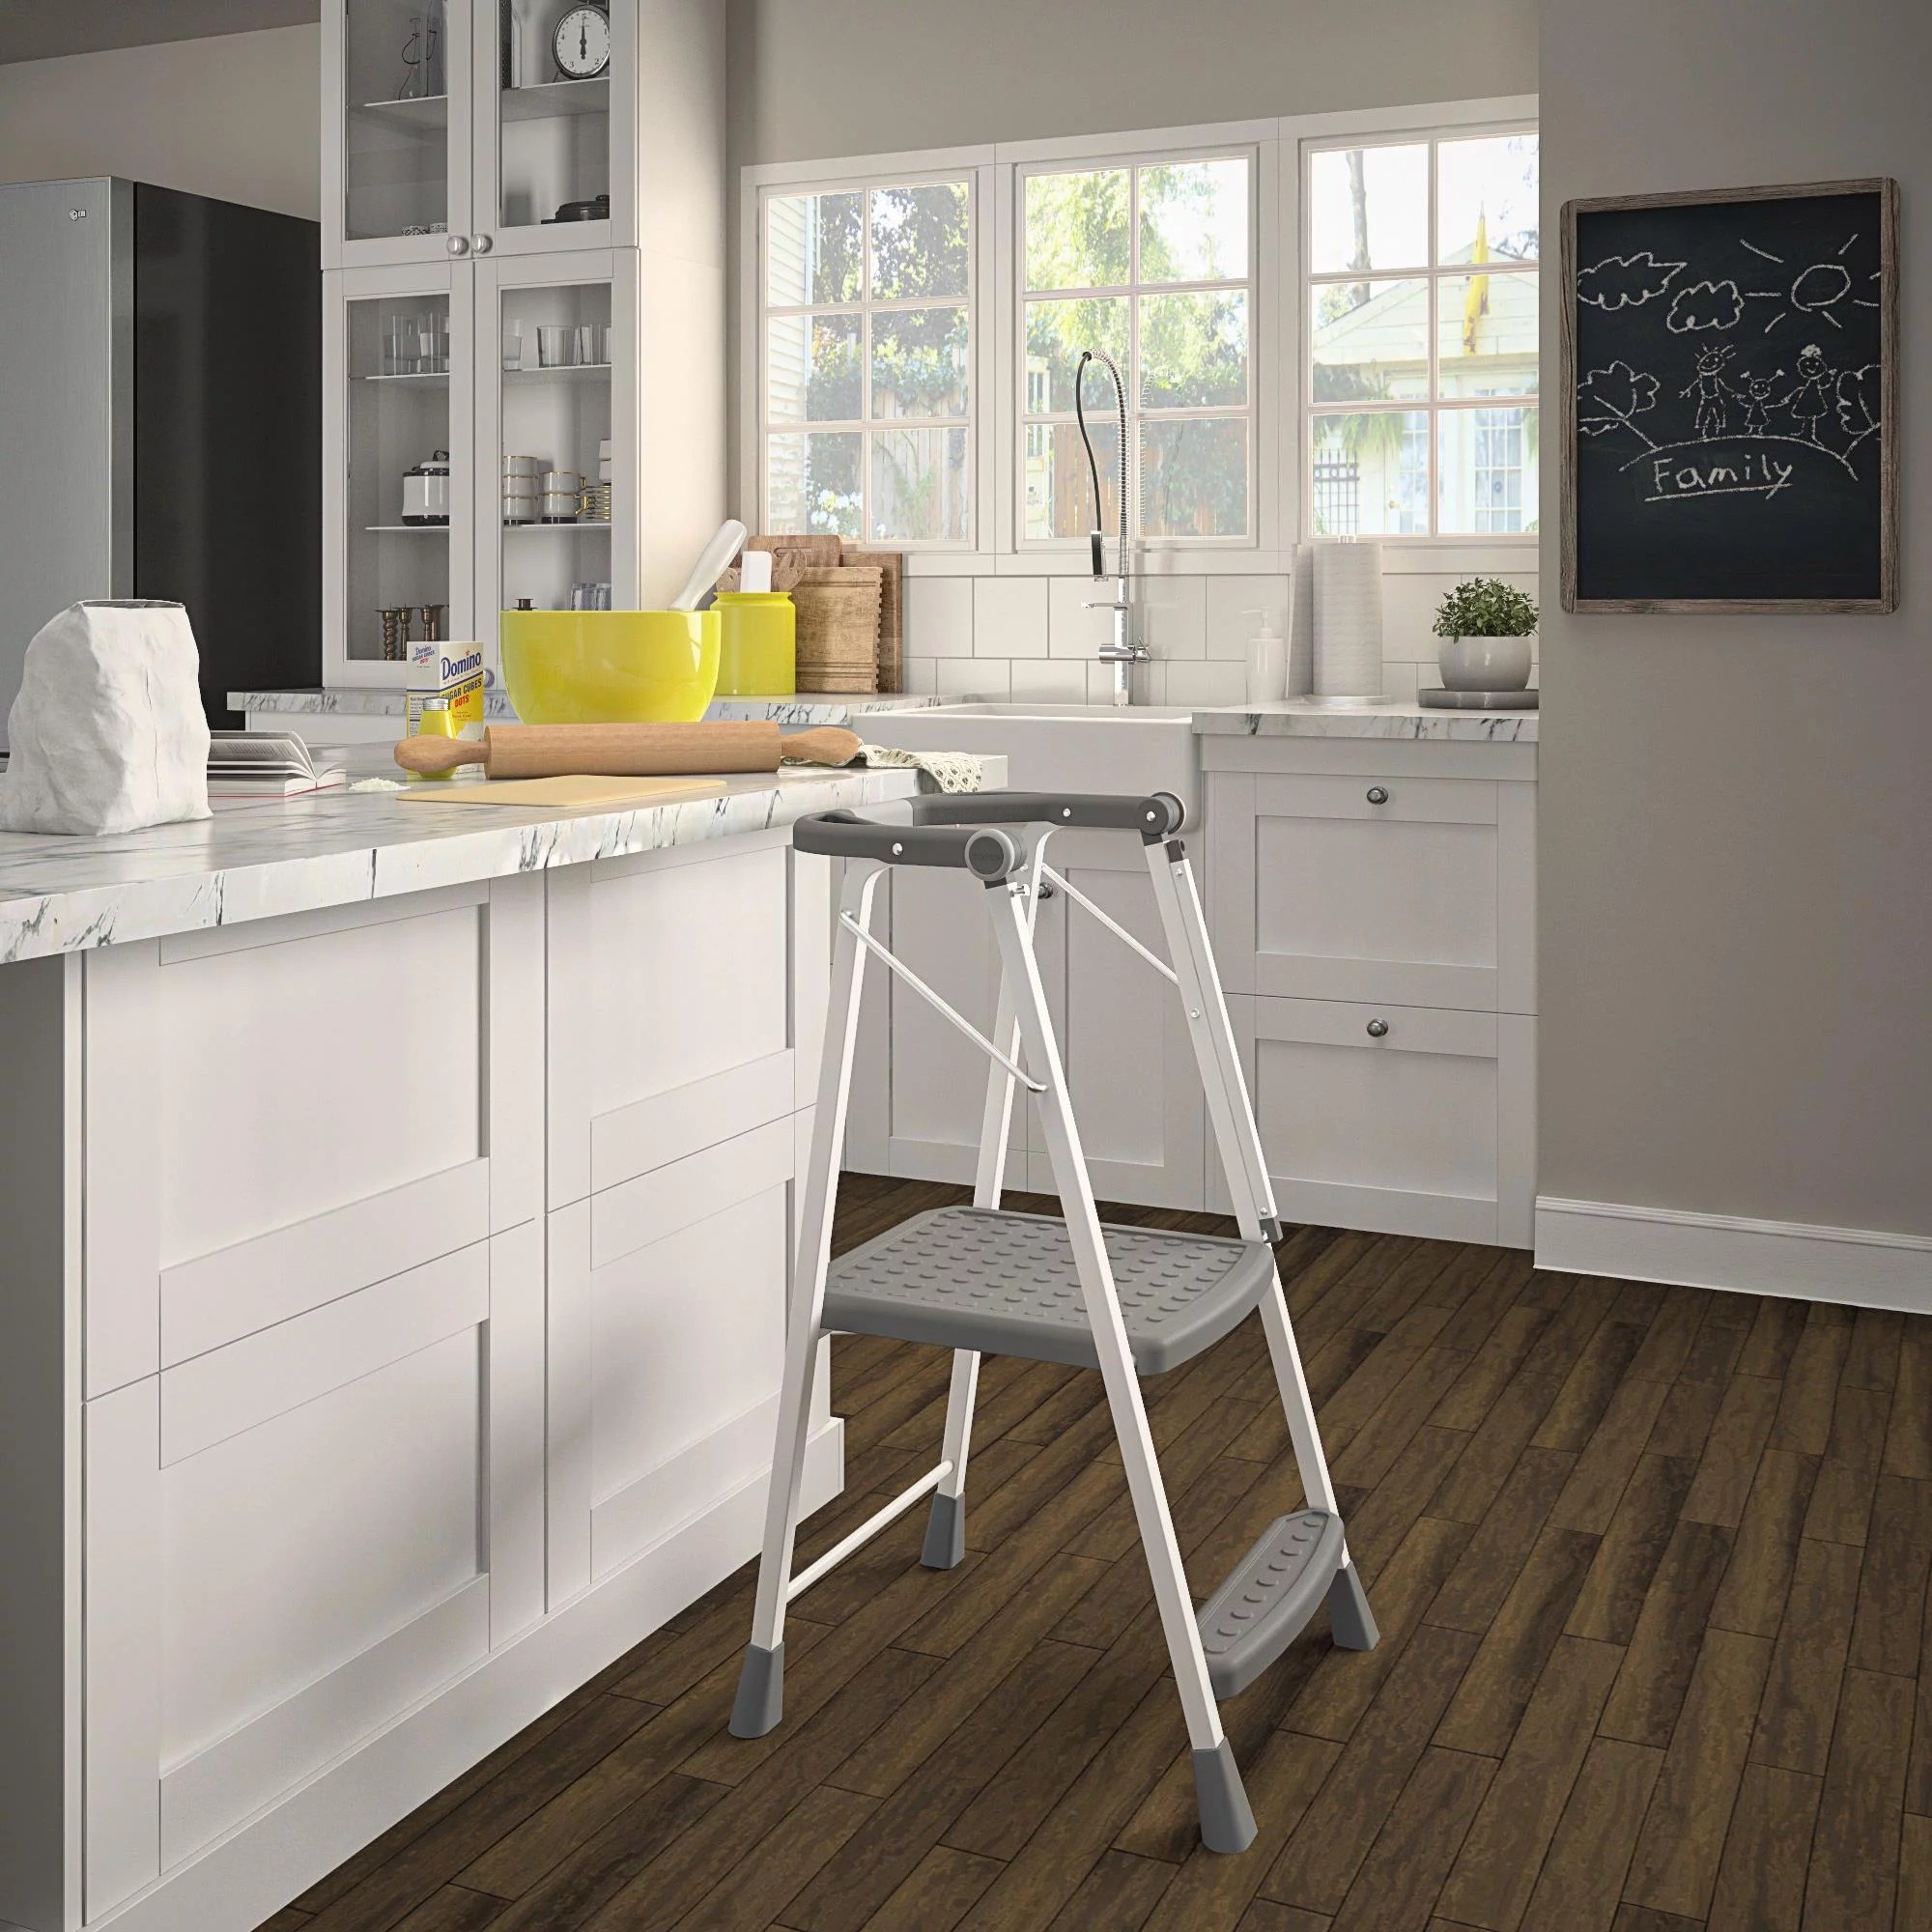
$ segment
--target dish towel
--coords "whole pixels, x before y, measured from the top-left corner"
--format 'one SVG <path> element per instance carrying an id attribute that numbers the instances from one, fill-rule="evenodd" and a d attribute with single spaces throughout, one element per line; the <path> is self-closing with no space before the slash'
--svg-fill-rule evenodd
<path id="1" fill-rule="evenodd" d="M 859 757 L 871 767 L 915 768 L 943 793 L 967 793 L 980 791 L 983 781 L 983 763 L 974 754 L 941 752 L 919 752 L 869 744 L 862 746 Z"/>
<path id="2" fill-rule="evenodd" d="M 935 790 L 952 793 L 978 792 L 983 785 L 983 764 L 977 755 L 939 752 L 919 752 L 864 743 L 849 763 L 872 766 L 917 769 Z M 784 763 L 795 768 L 810 767 L 812 761 L 785 758 Z"/>

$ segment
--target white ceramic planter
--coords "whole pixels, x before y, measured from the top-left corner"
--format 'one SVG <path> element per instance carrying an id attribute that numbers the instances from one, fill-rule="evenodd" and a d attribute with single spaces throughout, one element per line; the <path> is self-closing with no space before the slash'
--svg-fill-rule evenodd
<path id="1" fill-rule="evenodd" d="M 1438 663 L 1444 686 L 1451 691 L 1517 691 L 1527 687 L 1532 664 L 1532 638 L 1525 637 L 1467 637 L 1446 638 L 1439 642 Z"/>

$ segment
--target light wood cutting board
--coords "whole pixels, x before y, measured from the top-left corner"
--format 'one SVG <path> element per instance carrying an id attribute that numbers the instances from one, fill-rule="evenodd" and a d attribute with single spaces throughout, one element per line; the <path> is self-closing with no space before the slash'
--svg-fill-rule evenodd
<path id="1" fill-rule="evenodd" d="M 724 790 L 720 781 L 683 778 L 564 776 L 536 779 L 488 781 L 473 783 L 439 782 L 408 786 L 399 794 L 403 799 L 426 802 L 576 809 L 664 803 L 676 797 L 697 797 Z"/>

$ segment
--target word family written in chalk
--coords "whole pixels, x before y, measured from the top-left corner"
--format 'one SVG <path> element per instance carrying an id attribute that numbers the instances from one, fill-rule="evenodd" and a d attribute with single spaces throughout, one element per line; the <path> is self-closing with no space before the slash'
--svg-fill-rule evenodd
<path id="1" fill-rule="evenodd" d="M 1565 211 L 1568 330 L 1565 346 L 1564 598 L 1568 607 L 1889 608 L 1893 585 L 1890 317 L 1894 308 L 1894 185 L 1873 182 L 1573 204 Z"/>
<path id="2" fill-rule="evenodd" d="M 1733 457 L 1714 456 L 1701 462 L 1680 463 L 1666 454 L 1650 458 L 1652 489 L 1645 501 L 1658 502 L 1720 494 L 1776 495 L 1790 483 L 1798 466 L 1759 452 L 1747 451 Z"/>

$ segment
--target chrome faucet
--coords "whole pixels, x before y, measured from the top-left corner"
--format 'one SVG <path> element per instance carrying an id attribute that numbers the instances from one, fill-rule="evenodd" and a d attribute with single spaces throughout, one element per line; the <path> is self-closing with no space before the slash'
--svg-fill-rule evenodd
<path id="1" fill-rule="evenodd" d="M 1093 577 L 1096 583 L 1105 580 L 1104 534 L 1098 526 L 1101 498 L 1097 463 L 1085 420 L 1081 390 L 1086 364 L 1096 361 L 1109 373 L 1114 388 L 1118 422 L 1121 476 L 1119 498 L 1119 553 L 1113 599 L 1088 600 L 1083 608 L 1109 610 L 1113 614 L 1111 641 L 1099 647 L 1098 658 L 1113 669 L 1112 704 L 1123 708 L 1131 703 L 1130 673 L 1132 665 L 1148 662 L 1151 654 L 1145 645 L 1134 640 L 1131 634 L 1132 605 L 1128 560 L 1128 518 L 1130 460 L 1123 384 L 1116 363 L 1104 351 L 1085 350 L 1076 368 L 1075 400 L 1076 419 L 1088 459 L 1094 496 L 1095 526 L 1090 533 Z"/>

